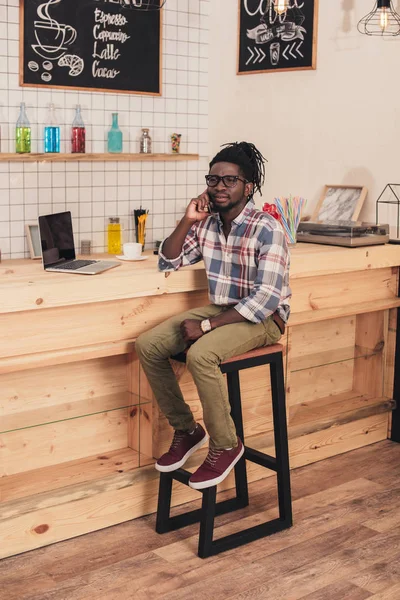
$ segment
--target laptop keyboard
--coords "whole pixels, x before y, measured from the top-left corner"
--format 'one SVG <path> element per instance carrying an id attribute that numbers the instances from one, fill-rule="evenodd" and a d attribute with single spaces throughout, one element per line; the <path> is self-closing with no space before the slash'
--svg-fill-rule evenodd
<path id="1" fill-rule="evenodd" d="M 75 260 L 73 261 L 65 264 L 57 265 L 57 269 L 68 270 L 76 270 L 86 266 L 88 266 L 97 262 L 96 260 Z"/>

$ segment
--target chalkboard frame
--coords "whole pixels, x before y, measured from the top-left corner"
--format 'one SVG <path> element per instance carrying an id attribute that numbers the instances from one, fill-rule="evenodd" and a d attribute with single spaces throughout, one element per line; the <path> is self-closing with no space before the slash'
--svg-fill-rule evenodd
<path id="1" fill-rule="evenodd" d="M 294 71 L 307 70 L 316 70 L 317 66 L 317 50 L 318 28 L 319 0 L 313 0 L 314 4 L 313 23 L 312 55 L 311 65 L 309 66 L 292 67 L 282 68 L 272 68 L 256 70 L 240 70 L 240 52 L 241 30 L 241 2 L 244 0 L 238 0 L 238 25 L 237 32 L 238 30 L 237 39 L 237 75 L 250 75 L 264 73 L 270 73 Z M 306 2 L 311 0 L 305 0 Z"/>
<path id="2" fill-rule="evenodd" d="M 25 0 L 19 0 L 19 85 L 22 87 L 45 88 L 84 91 L 111 93 L 117 93 L 150 96 L 162 96 L 162 74 L 163 70 L 162 59 L 162 54 L 163 40 L 162 36 L 163 28 L 163 8 L 160 8 L 159 39 L 159 72 L 158 76 L 159 86 L 159 92 L 153 92 L 102 88 L 100 87 L 70 86 L 54 85 L 55 84 L 28 83 L 24 81 L 24 12 Z"/>

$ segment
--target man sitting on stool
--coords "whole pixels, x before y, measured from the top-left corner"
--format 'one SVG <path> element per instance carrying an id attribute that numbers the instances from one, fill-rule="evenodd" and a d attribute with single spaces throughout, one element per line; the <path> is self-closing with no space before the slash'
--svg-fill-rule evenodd
<path id="1" fill-rule="evenodd" d="M 289 257 L 285 236 L 280 223 L 268 214 L 255 209 L 253 195 L 264 184 L 264 158 L 255 146 L 249 143 L 243 142 L 226 145 L 211 161 L 209 173 L 206 177 L 207 190 L 189 203 L 184 216 L 174 231 L 161 245 L 159 251 L 159 267 L 161 271 L 171 271 L 203 260 L 208 278 L 210 305 L 187 311 L 171 318 L 140 336 L 135 343 L 138 356 L 160 408 L 175 431 L 170 450 L 157 460 L 155 468 L 164 473 L 179 469 L 193 453 L 207 442 L 209 436 L 200 424 L 195 422 L 192 412 L 184 399 L 168 358 L 187 349 L 187 367 L 195 382 L 203 409 L 204 422 L 210 438 L 209 452 L 204 462 L 189 479 L 190 488 L 201 489 L 216 485 L 224 480 L 244 453 L 243 443 L 238 437 L 230 412 L 227 387 L 219 366 L 222 361 L 256 348 L 277 343 L 283 333 L 290 312 Z"/>

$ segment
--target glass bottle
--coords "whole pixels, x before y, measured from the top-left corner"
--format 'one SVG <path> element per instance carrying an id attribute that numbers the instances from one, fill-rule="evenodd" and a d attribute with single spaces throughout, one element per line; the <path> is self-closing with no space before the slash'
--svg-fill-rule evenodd
<path id="1" fill-rule="evenodd" d="M 140 140 L 140 153 L 152 153 L 152 142 L 151 138 L 149 134 L 149 129 L 147 128 L 143 128 L 142 130 L 142 134 Z"/>
<path id="2" fill-rule="evenodd" d="M 48 116 L 44 130 L 44 153 L 60 153 L 60 127 L 58 126 L 56 121 L 54 104 L 52 102 L 49 106 Z"/>
<path id="3" fill-rule="evenodd" d="M 26 113 L 25 104 L 23 101 L 20 105 L 20 113 L 16 125 L 16 153 L 31 153 L 31 130 L 30 123 L 28 119 Z"/>
<path id="4" fill-rule="evenodd" d="M 110 254 L 121 254 L 121 244 L 122 240 L 121 231 L 121 226 L 119 217 L 110 217 L 109 220 L 107 232 L 108 252 Z"/>
<path id="5" fill-rule="evenodd" d="M 80 105 L 76 105 L 76 111 L 75 116 L 72 124 L 71 137 L 71 153 L 85 153 L 85 133 L 86 135 L 85 126 L 81 114 L 81 109 Z"/>
<path id="6" fill-rule="evenodd" d="M 113 153 L 121 153 L 123 145 L 123 136 L 122 132 L 119 127 L 118 122 L 118 113 L 112 113 L 112 126 L 108 133 L 108 141 L 107 148 L 108 152 Z"/>

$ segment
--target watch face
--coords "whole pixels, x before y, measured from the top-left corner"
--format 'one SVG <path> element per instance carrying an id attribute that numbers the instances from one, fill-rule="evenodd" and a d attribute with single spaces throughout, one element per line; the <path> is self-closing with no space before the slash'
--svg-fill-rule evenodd
<path id="1" fill-rule="evenodd" d="M 205 333 L 211 331 L 211 324 L 209 320 L 210 319 L 206 319 L 201 322 L 201 328 L 204 334 Z"/>

